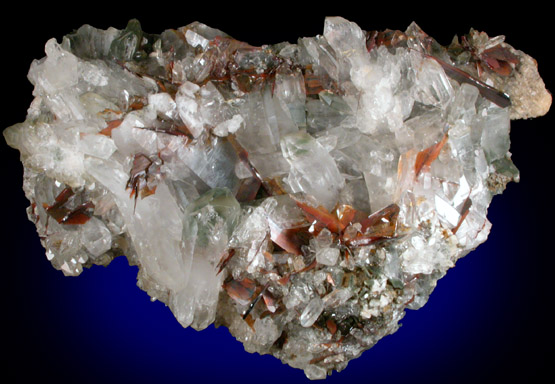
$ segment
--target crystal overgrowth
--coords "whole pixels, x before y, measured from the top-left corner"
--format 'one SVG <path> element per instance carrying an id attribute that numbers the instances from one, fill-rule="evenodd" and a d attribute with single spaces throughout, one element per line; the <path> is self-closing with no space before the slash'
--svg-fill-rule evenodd
<path id="1" fill-rule="evenodd" d="M 85 266 L 109 264 L 114 257 L 124 255 L 139 268 L 138 285 L 152 297 L 167 304 L 182 325 L 202 329 L 213 323 L 226 326 L 249 352 L 270 353 L 315 380 L 341 369 L 384 336 L 396 331 L 406 308 L 417 309 L 424 305 L 439 279 L 460 258 L 486 240 L 491 226 L 485 215 L 492 198 L 520 176 L 509 155 L 510 119 L 537 117 L 548 112 L 551 101 L 532 58 L 505 43 L 503 35 L 493 38 L 474 30 L 444 48 L 413 23 L 404 31 L 362 31 L 356 24 L 338 17 L 326 18 L 323 35 L 257 48 L 198 22 L 156 35 L 143 32 L 135 19 L 123 30 L 99 30 L 87 25 L 66 36 L 60 44 L 53 39 L 46 43 L 46 57 L 32 63 L 29 74 L 35 97 L 25 121 L 3 131 L 9 145 L 19 150 L 24 167 L 24 191 L 31 204 L 27 212 L 54 267 L 71 276 L 79 275 Z"/>

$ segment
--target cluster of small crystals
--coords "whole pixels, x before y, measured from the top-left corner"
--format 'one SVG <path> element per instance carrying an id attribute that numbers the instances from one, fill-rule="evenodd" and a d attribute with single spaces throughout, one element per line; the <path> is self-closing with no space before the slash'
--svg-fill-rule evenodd
<path id="1" fill-rule="evenodd" d="M 509 156 L 509 107 L 488 96 L 489 86 L 448 76 L 446 69 L 458 63 L 436 59 L 425 48 L 429 38 L 414 24 L 394 38 L 365 32 L 352 22 L 336 17 L 326 19 L 323 35 L 270 46 L 254 47 L 198 22 L 154 36 L 143 32 L 137 21 L 131 21 L 125 30 L 100 30 L 85 25 L 58 43 L 53 39 L 46 43 L 46 58 L 33 62 L 29 74 L 35 97 L 25 121 L 4 131 L 7 143 L 20 150 L 25 168 L 24 190 L 31 203 L 27 215 L 35 223 L 50 262 L 67 275 L 77 275 L 92 264 L 107 265 L 115 256 L 124 255 L 139 268 L 138 284 L 154 299 L 165 301 L 183 327 L 206 328 L 209 324 L 225 325 L 249 352 L 270 353 L 315 380 L 341 369 L 384 336 L 396 331 L 406 308 L 416 309 L 425 304 L 438 279 L 460 258 L 486 240 L 491 226 L 485 215 L 491 198 L 519 175 Z M 512 71 L 519 64 L 507 59 Z"/>

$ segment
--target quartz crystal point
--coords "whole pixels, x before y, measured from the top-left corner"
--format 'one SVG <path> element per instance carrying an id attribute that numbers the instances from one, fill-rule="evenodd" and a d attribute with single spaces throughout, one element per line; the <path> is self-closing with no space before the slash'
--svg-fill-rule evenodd
<path id="1" fill-rule="evenodd" d="M 486 240 L 491 226 L 485 214 L 494 195 L 502 192 L 509 181 L 518 181 L 519 173 L 511 160 L 509 135 L 510 119 L 542 116 L 552 103 L 532 58 L 504 42 L 503 36 L 493 38 L 474 30 L 444 48 L 413 23 L 404 31 L 367 31 L 340 17 L 326 18 L 323 35 L 299 39 L 297 43 L 257 47 L 235 40 L 223 32 L 197 22 L 156 35 L 143 32 L 135 19 L 123 30 L 102 30 L 86 25 L 59 41 L 47 41 L 45 58 L 33 62 L 28 75 L 35 88 L 26 120 L 3 131 L 7 143 L 20 151 L 24 169 L 24 191 L 31 204 L 26 213 L 36 226 L 49 261 L 66 275 L 79 275 L 85 266 L 106 265 L 122 254 L 139 267 L 138 285 L 153 298 L 167 304 L 181 325 L 202 329 L 213 323 L 226 326 L 249 352 L 272 355 L 316 380 L 344 367 L 384 336 L 396 331 L 406 309 L 423 307 L 437 282 L 457 260 Z"/>

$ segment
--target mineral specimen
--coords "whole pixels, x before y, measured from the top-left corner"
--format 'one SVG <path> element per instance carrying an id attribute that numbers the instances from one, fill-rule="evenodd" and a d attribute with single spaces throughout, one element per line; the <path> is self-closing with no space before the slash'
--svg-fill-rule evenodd
<path id="1" fill-rule="evenodd" d="M 8 144 L 21 152 L 29 219 L 34 222 L 51 264 L 67 275 L 79 275 L 85 266 L 109 264 L 114 257 L 124 255 L 139 268 L 138 285 L 154 299 L 167 303 L 181 325 L 201 330 L 213 323 L 226 326 L 249 352 L 268 353 L 317 380 L 341 369 L 384 336 L 396 331 L 405 310 L 423 307 L 439 278 L 460 258 L 486 240 L 491 226 L 485 215 L 492 198 L 520 176 L 508 152 L 510 120 L 544 115 L 552 104 L 533 59 L 505 43 L 503 35 L 493 38 L 474 30 L 444 48 L 413 23 L 404 31 L 364 31 L 353 23 L 338 17 L 326 18 L 323 35 L 270 46 L 254 47 L 198 22 L 156 35 L 143 32 L 138 22 L 132 19 L 124 30 L 100 30 L 86 25 L 57 42 L 53 39 L 46 43 L 46 58 L 33 62 L 28 76 L 36 90 L 26 121 L 3 131 Z"/>

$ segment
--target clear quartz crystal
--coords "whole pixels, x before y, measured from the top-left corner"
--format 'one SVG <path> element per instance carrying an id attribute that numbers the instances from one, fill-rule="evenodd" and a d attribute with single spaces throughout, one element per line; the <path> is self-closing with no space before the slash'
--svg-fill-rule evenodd
<path id="1" fill-rule="evenodd" d="M 166 303 L 181 325 L 201 330 L 212 324 L 227 326 L 247 351 L 273 355 L 314 379 L 322 379 L 335 370 L 340 370 L 383 337 L 396 331 L 405 310 L 423 306 L 439 280 L 458 260 L 487 239 L 491 226 L 486 214 L 493 196 L 502 192 L 508 182 L 520 180 L 510 155 L 510 119 L 535 117 L 546 113 L 552 102 L 532 58 L 498 38 L 471 30 L 462 46 L 457 39 L 444 49 L 413 22 L 405 31 L 368 31 L 340 17 L 325 18 L 323 35 L 301 38 L 296 42 L 257 47 L 235 40 L 221 31 L 198 22 L 157 34 L 144 33 L 136 19 L 124 29 L 100 30 L 87 25 L 64 37 L 61 43 L 52 38 L 45 45 L 46 58 L 32 62 L 28 77 L 36 89 L 26 120 L 3 131 L 7 143 L 20 151 L 24 169 L 24 193 L 31 202 L 28 212 L 53 267 L 72 277 L 94 264 L 106 265 L 122 254 L 139 267 L 138 285 L 154 299 Z"/>
<path id="2" fill-rule="evenodd" d="M 305 308 L 301 314 L 299 318 L 300 324 L 304 327 L 309 327 L 313 325 L 322 312 L 324 308 L 324 303 L 322 299 L 318 296 L 317 296 L 310 300 Z"/>
<path id="3" fill-rule="evenodd" d="M 335 248 L 323 248 L 318 251 L 316 255 L 316 259 L 320 264 L 332 266 L 336 264 L 339 257 L 340 253 L 339 249 Z"/>

